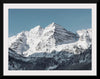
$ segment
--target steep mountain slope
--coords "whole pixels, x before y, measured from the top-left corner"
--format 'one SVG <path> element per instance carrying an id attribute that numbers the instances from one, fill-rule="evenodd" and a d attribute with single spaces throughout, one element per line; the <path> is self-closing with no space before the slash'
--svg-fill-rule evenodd
<path id="1" fill-rule="evenodd" d="M 27 51 L 23 52 L 25 57 L 26 56 L 33 54 L 36 50 L 35 48 L 40 40 L 41 40 L 41 36 L 43 32 L 44 29 L 38 25 L 39 26 L 37 26 L 29 31 L 28 30 L 25 34 L 27 37 L 27 44 L 29 45 L 29 49 Z"/>
<path id="2" fill-rule="evenodd" d="M 19 33 L 16 37 L 16 39 L 15 37 L 12 43 L 11 43 L 9 48 L 15 51 L 19 54 L 23 55 L 23 52 L 29 49 L 29 45 L 27 43 L 27 38 L 24 32 Z M 11 37 L 11 39 L 12 39 L 12 38 Z"/>
<path id="3" fill-rule="evenodd" d="M 59 25 L 53 22 L 53 23 L 49 25 L 45 28 L 41 37 L 41 39 L 37 46 L 36 47 L 37 52 L 38 51 L 45 52 L 49 52 L 50 53 L 52 49 L 53 48 L 58 45 L 65 44 L 73 42 L 75 42 L 77 38 L 75 34 L 68 31 Z"/>
<path id="4" fill-rule="evenodd" d="M 54 48 L 55 51 L 63 51 L 63 50 L 70 53 L 79 54 L 83 52 L 87 49 L 92 45 L 92 30 L 90 29 L 86 29 L 88 30 L 81 30 L 77 31 L 77 33 L 79 37 L 79 39 L 75 42 L 71 42 L 73 43 L 59 45 Z"/>

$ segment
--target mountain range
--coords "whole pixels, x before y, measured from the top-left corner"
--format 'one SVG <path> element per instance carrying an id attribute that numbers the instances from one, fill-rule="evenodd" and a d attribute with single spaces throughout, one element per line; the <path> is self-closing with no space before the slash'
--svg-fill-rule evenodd
<path id="1" fill-rule="evenodd" d="M 73 33 L 73 32 L 67 30 L 60 25 L 53 22 L 52 23 L 47 26 L 48 27 L 43 28 L 39 25 L 34 28 L 33 28 L 29 31 L 24 31 L 14 36 L 10 37 L 9 38 L 8 47 L 9 51 L 9 70 L 70 70 L 75 69 L 73 70 L 91 69 L 91 55 L 92 37 L 92 29 L 90 29 L 78 30 L 77 33 Z"/>

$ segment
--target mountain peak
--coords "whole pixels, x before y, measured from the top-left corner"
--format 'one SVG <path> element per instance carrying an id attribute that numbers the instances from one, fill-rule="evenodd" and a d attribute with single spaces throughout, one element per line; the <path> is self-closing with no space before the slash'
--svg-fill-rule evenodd
<path id="1" fill-rule="evenodd" d="M 38 29 L 43 28 L 39 25 L 38 25 L 33 29 Z"/>
<path id="2" fill-rule="evenodd" d="M 58 29 L 63 29 L 63 27 L 61 25 L 57 24 L 54 22 L 53 22 L 47 26 L 46 29 L 48 28 L 49 29 L 55 29 L 60 28 Z"/>
<path id="3" fill-rule="evenodd" d="M 50 23 L 53 25 L 56 23 L 54 22 Z"/>
<path id="4" fill-rule="evenodd" d="M 20 32 L 22 33 L 18 33 L 17 38 L 21 37 L 25 37 L 25 31 Z"/>
<path id="5" fill-rule="evenodd" d="M 43 29 L 40 25 L 37 25 L 37 26 L 30 30 L 30 32 L 36 32 L 40 30 L 44 30 Z"/>
<path id="6" fill-rule="evenodd" d="M 50 23 L 53 25 L 55 24 L 60 25 L 54 22 Z"/>

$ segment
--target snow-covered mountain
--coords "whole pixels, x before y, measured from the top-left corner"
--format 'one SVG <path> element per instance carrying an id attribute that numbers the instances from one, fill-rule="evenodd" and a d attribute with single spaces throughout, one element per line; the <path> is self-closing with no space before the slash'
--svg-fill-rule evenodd
<path id="1" fill-rule="evenodd" d="M 29 31 L 24 31 L 20 33 L 15 36 L 13 36 L 9 38 L 9 42 L 8 47 L 13 50 L 17 52 L 17 53 L 27 57 L 27 56 L 31 55 L 35 53 L 39 53 L 43 52 L 50 53 L 53 51 L 66 51 L 66 52 L 78 54 L 82 52 L 86 49 L 88 49 L 89 46 L 90 48 L 92 37 L 92 30 L 90 29 L 85 30 L 81 30 L 77 31 L 77 34 L 75 34 L 67 30 L 60 25 L 57 24 L 53 22 L 53 23 L 50 24 L 46 27 L 44 29 L 39 25 Z"/>
<path id="2" fill-rule="evenodd" d="M 9 56 L 9 70 L 90 70 L 91 68 L 91 58 L 92 34 L 92 29 L 90 29 L 78 30 L 76 34 L 73 33 L 67 30 L 60 25 L 53 22 L 54 23 L 49 24 L 47 27 L 43 28 L 39 25 L 34 28 L 33 28 L 29 31 L 24 31 L 14 36 L 10 37 L 9 38 L 8 46 L 9 52 L 8 50 Z"/>
<path id="3" fill-rule="evenodd" d="M 76 37 L 77 38 L 75 34 L 68 31 L 61 26 L 53 22 L 53 23 L 49 25 L 45 28 L 41 37 L 41 39 L 38 43 L 36 47 L 36 51 L 46 52 L 50 52 L 48 53 L 52 52 L 52 49 L 56 46 L 64 44 L 66 44 L 76 41 Z"/>

